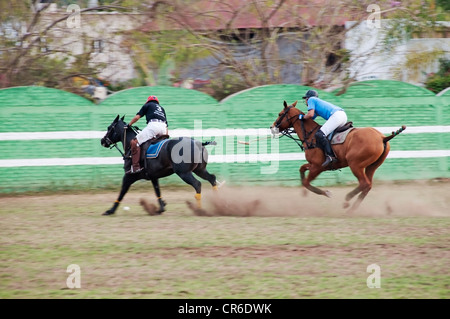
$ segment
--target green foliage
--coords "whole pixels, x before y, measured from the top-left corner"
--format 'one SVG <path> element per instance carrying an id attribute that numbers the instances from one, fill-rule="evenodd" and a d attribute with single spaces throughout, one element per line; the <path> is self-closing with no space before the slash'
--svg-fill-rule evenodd
<path id="1" fill-rule="evenodd" d="M 424 72 L 423 70 L 434 64 L 439 58 L 443 56 L 445 52 L 441 50 L 436 49 L 431 51 L 424 47 L 423 49 L 406 54 L 404 63 L 399 64 L 392 68 L 394 78 L 401 81 L 403 76 L 406 75 L 409 80 L 416 81 L 420 81 L 423 76 Z"/>
<path id="2" fill-rule="evenodd" d="M 170 85 L 177 80 L 177 73 L 181 67 L 188 64 L 196 59 L 207 57 L 210 53 L 205 49 L 195 45 L 196 39 L 193 35 L 186 31 L 168 31 L 147 33 L 136 31 L 131 33 L 127 40 L 128 44 L 132 49 L 134 62 L 141 79 L 145 81 L 147 85 L 158 85 L 156 84 Z"/>
<path id="3" fill-rule="evenodd" d="M 44 14 L 31 11 L 31 1 L 17 1 L 8 6 L 6 1 L 0 1 L 0 81 L 0 87 L 5 87 L 35 85 L 63 89 L 81 95 L 85 95 L 79 84 L 73 81 L 76 76 L 93 77 L 106 65 L 101 63 L 91 64 L 91 52 L 87 51 L 81 54 L 76 54 L 66 47 L 59 44 L 57 39 L 52 32 L 53 28 L 47 29 L 50 24 L 44 18 Z M 84 47 L 90 40 L 84 35 L 78 40 L 84 42 Z M 66 4 L 62 2 L 58 2 L 59 7 Z"/>
<path id="4" fill-rule="evenodd" d="M 213 75 L 210 84 L 206 86 L 212 91 L 212 96 L 217 100 L 221 100 L 230 95 L 243 90 L 249 88 L 245 83 L 243 79 L 237 74 L 226 73 L 228 74 L 216 74 L 215 78 Z"/>
<path id="5" fill-rule="evenodd" d="M 145 80 L 141 77 L 140 77 L 126 81 L 114 83 L 110 83 L 107 87 L 110 91 L 115 91 L 113 92 L 120 91 L 126 89 L 135 87 L 146 86 Z"/>
<path id="6" fill-rule="evenodd" d="M 436 3 L 440 6 L 445 10 L 450 10 L 450 2 L 446 0 L 436 0 Z"/>
<path id="7" fill-rule="evenodd" d="M 447 16 L 448 15 L 450 10 L 450 1 L 446 0 L 434 0 L 436 1 L 436 5 L 442 9 L 442 10 L 446 11 Z"/>
<path id="8" fill-rule="evenodd" d="M 439 60 L 440 64 L 440 67 L 438 72 L 429 76 L 425 84 L 427 89 L 428 89 L 436 93 L 438 93 L 450 86 L 450 60 L 448 59 L 441 59 Z"/>

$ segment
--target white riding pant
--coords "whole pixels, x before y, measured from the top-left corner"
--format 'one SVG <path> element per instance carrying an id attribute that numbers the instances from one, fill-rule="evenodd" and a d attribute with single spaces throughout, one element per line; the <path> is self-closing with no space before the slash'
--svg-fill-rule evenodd
<path id="1" fill-rule="evenodd" d="M 345 112 L 343 111 L 336 111 L 336 112 L 332 114 L 330 118 L 324 123 L 320 130 L 327 136 L 331 133 L 337 128 L 342 126 L 347 123 L 347 116 Z"/>
<path id="2" fill-rule="evenodd" d="M 147 125 L 141 132 L 136 135 L 136 138 L 139 144 L 140 145 L 153 138 L 160 135 L 164 135 L 168 133 L 167 127 L 166 123 L 162 122 L 152 122 L 150 121 Z"/>

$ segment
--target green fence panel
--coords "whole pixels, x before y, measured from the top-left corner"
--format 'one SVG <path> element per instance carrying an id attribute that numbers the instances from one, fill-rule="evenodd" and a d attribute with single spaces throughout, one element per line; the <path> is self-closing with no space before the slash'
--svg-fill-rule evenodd
<path id="1" fill-rule="evenodd" d="M 390 80 L 371 80 L 365 81 L 356 82 L 349 86 L 340 96 L 347 99 L 358 98 L 384 98 L 391 97 L 389 98 L 410 97 L 419 97 L 436 96 L 433 92 L 421 87 L 416 86 L 408 83 Z M 339 95 L 343 90 L 340 88 L 333 91 L 334 94 Z"/>
<path id="2" fill-rule="evenodd" d="M 263 136 L 245 131 L 236 136 L 236 129 L 258 129 L 265 133 L 283 108 L 283 100 L 290 104 L 298 100 L 297 108 L 307 110 L 302 97 L 310 87 L 294 85 L 269 85 L 246 90 L 233 95 L 220 102 L 205 94 L 197 91 L 171 87 L 142 87 L 125 90 L 111 95 L 101 103 L 97 104 L 71 93 L 42 87 L 19 87 L 0 90 L 0 119 L 3 125 L 0 130 L 0 175 L 0 193 L 81 189 L 118 188 L 123 176 L 123 165 L 118 150 L 106 149 L 100 145 L 100 138 L 117 114 L 126 116 L 128 122 L 145 102 L 148 95 L 156 95 L 167 111 L 169 123 L 169 133 L 181 128 L 204 134 L 195 138 L 205 140 L 217 140 L 217 146 L 206 146 L 212 158 L 237 155 L 222 162 L 213 162 L 208 165 L 210 171 L 231 185 L 244 185 L 259 184 L 296 186 L 300 185 L 298 169 L 306 160 L 255 161 L 252 157 L 243 160 L 241 156 L 261 154 L 301 155 L 302 151 L 296 143 L 284 137 L 276 140 L 269 138 L 250 145 L 241 145 L 238 141 L 249 141 Z M 319 90 L 319 97 L 345 108 L 349 118 L 356 127 L 391 127 L 396 129 L 403 125 L 407 125 L 407 131 L 391 141 L 391 154 L 398 151 L 419 151 L 426 155 L 428 151 L 450 151 L 450 131 L 440 132 L 407 133 L 417 127 L 450 127 L 450 95 L 435 96 L 427 90 L 397 81 L 366 81 L 350 87 L 345 94 L 337 96 L 332 93 Z M 393 157 L 387 159 L 375 174 L 375 179 L 381 180 L 450 177 L 450 156 L 403 158 Z M 352 183 L 356 181 L 349 168 L 321 173 L 315 182 L 316 186 Z M 175 175 L 160 181 L 162 185 L 187 185 Z M 118 164 L 95 163 L 95 159 L 111 160 Z M 27 133 L 34 138 L 17 138 L 20 134 Z M 142 120 L 136 124 L 143 128 L 146 122 Z M 73 160 L 81 161 L 80 165 L 74 165 Z M 318 118 L 319 125 L 324 122 Z"/>
<path id="3" fill-rule="evenodd" d="M 100 118 L 103 125 L 109 125 L 117 114 L 126 115 L 125 120 L 130 121 L 134 116 L 145 103 L 149 95 L 153 95 L 157 96 L 160 103 L 164 108 L 168 118 L 169 130 L 173 128 L 180 129 L 194 129 L 197 121 L 202 128 L 214 128 L 220 123 L 219 104 L 215 99 L 208 95 L 199 91 L 182 88 L 162 86 L 157 86 L 153 87 L 141 87 L 124 90 L 113 94 L 100 103 L 96 115 Z M 136 125 L 142 127 L 146 126 L 144 120 L 140 120 Z"/>
<path id="4" fill-rule="evenodd" d="M 0 89 L 0 104 L 2 107 L 60 107 L 65 105 L 82 106 L 93 106 L 94 104 L 90 101 L 78 95 L 68 92 L 56 89 L 38 86 L 26 86 L 22 87 L 15 87 L 3 89 Z"/>

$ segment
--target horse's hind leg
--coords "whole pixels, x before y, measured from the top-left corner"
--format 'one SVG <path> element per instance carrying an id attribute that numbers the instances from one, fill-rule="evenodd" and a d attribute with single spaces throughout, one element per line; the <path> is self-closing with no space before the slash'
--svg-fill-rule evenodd
<path id="1" fill-rule="evenodd" d="M 377 168 L 384 162 L 387 157 L 390 150 L 390 146 L 389 143 L 386 143 L 382 154 L 376 161 L 369 165 L 365 168 L 357 168 L 355 169 L 350 166 L 351 170 L 358 179 L 360 185 L 346 195 L 346 203 L 344 203 L 344 208 L 350 207 L 348 201 L 352 199 L 356 195 L 361 192 L 356 201 L 351 207 L 350 212 L 355 210 L 360 204 L 372 188 L 372 183 L 374 174 Z"/>
<path id="2" fill-rule="evenodd" d="M 371 188 L 369 188 L 364 190 L 363 190 L 359 195 L 355 202 L 354 202 L 352 206 L 352 207 L 347 211 L 351 213 L 352 212 L 358 208 L 361 203 L 366 196 L 369 192 Z"/>
<path id="3" fill-rule="evenodd" d="M 365 173 L 365 168 L 360 166 L 354 167 L 356 166 L 350 166 L 350 168 L 353 173 L 358 180 L 359 184 L 358 186 L 346 195 L 345 199 L 344 208 L 349 208 L 349 202 L 353 197 L 362 192 L 356 201 L 351 208 L 350 211 L 352 211 L 356 209 L 365 197 L 370 190 L 372 184 L 370 180 Z"/>
<path id="4" fill-rule="evenodd" d="M 385 146 L 384 144 L 384 151 L 380 157 L 373 163 L 368 166 L 365 171 L 366 174 L 370 182 L 372 183 L 374 174 L 376 170 L 380 167 L 383 162 L 384 162 L 388 155 L 390 150 L 390 146 L 387 142 Z"/>
<path id="5" fill-rule="evenodd" d="M 180 173 L 175 171 L 175 172 L 183 181 L 195 188 L 196 193 L 195 198 L 197 201 L 197 205 L 200 209 L 201 207 L 201 182 L 196 179 L 195 178 L 192 174 L 191 172 L 184 172 Z"/>
<path id="6" fill-rule="evenodd" d="M 198 176 L 203 179 L 207 180 L 212 186 L 214 190 L 217 190 L 217 183 L 216 176 L 213 174 L 209 173 L 206 169 L 206 167 L 202 165 L 202 166 L 197 167 L 193 172 Z"/>

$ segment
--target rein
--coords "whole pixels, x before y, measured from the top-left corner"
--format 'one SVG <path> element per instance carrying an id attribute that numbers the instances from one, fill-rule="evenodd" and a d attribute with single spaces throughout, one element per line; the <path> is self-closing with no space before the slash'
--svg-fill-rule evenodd
<path id="1" fill-rule="evenodd" d="M 312 139 L 309 143 L 308 140 L 309 138 L 313 133 L 316 129 L 320 129 L 321 125 L 318 124 L 312 129 L 308 132 L 306 132 L 304 124 L 304 121 L 301 121 L 301 126 L 303 135 L 305 140 L 304 141 L 305 145 L 306 143 L 306 149 L 312 149 L 316 147 L 316 144 L 312 142 Z"/>
<path id="2" fill-rule="evenodd" d="M 123 152 L 118 148 L 117 143 L 117 142 L 113 144 L 109 147 L 111 149 L 115 147 L 120 153 L 122 156 L 124 160 L 125 158 L 125 156 Z"/>
<path id="3" fill-rule="evenodd" d="M 295 130 L 292 128 L 290 128 L 285 130 L 279 133 L 283 134 L 282 135 L 280 138 L 284 136 L 285 136 L 291 139 L 296 142 L 296 144 L 300 147 L 302 151 L 304 151 L 303 142 L 302 140 L 297 137 L 297 138 L 292 136 L 292 133 L 295 133 Z"/>
<path id="4" fill-rule="evenodd" d="M 109 149 L 116 148 L 122 156 L 122 157 L 125 161 L 126 157 L 124 151 L 125 153 L 126 149 L 126 139 L 127 129 L 124 129 L 122 144 L 123 143 L 124 152 L 122 152 L 117 145 L 118 142 L 112 143 L 112 142 L 109 138 L 109 137 L 106 138 L 110 143 L 111 144 L 109 148 Z M 138 133 L 135 128 L 136 127 L 131 126 L 130 127 L 134 132 L 137 136 Z M 115 129 L 115 126 L 119 123 L 117 123 L 110 129 Z"/>
<path id="5" fill-rule="evenodd" d="M 291 127 L 281 132 L 282 136 L 285 136 L 295 141 L 302 151 L 306 149 L 311 149 L 316 147 L 316 144 L 308 141 L 309 138 L 313 132 L 322 126 L 318 125 L 308 132 L 305 131 L 304 121 L 299 119 L 297 115 L 292 117 L 288 117 L 287 120 L 291 126 Z M 302 132 L 304 140 L 297 137 L 293 137 L 292 134 L 297 132 L 293 128 L 294 123 L 298 120 L 300 120 Z M 289 106 L 287 110 L 285 110 L 283 115 L 280 117 L 276 123 L 276 127 L 278 128 L 282 121 L 288 114 L 289 110 L 294 106 Z M 305 143 L 307 147 L 303 147 L 303 143 Z M 295 120 L 291 123 L 292 118 Z"/>

